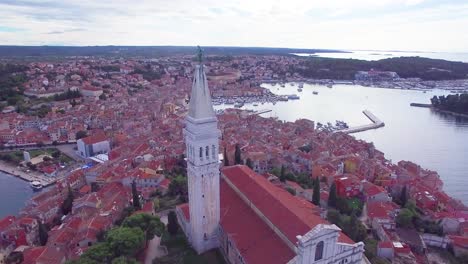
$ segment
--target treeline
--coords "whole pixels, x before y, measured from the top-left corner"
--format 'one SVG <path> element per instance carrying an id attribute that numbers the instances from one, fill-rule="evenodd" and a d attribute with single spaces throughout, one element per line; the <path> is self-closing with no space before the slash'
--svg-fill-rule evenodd
<path id="1" fill-rule="evenodd" d="M 143 69 L 135 69 L 133 73 L 136 74 L 142 74 L 142 76 L 145 80 L 150 81 L 156 80 L 161 78 L 164 73 L 164 71 L 162 70 L 155 71 L 147 68 Z"/>
<path id="2" fill-rule="evenodd" d="M 451 95 L 443 96 L 435 96 L 431 99 L 431 103 L 435 108 L 439 109 L 453 112 L 457 113 L 468 114 L 468 94 L 449 94 Z"/>
<path id="3" fill-rule="evenodd" d="M 192 55 L 196 53 L 196 47 L 192 46 L 89 46 L 85 47 L 61 46 L 0 46 L 0 57 L 15 57 L 32 56 L 36 57 L 51 56 L 109 56 L 114 57 L 131 56 L 154 57 L 188 54 Z M 288 55 L 292 53 L 310 53 L 333 52 L 343 52 L 336 50 L 314 49 L 271 48 L 249 47 L 226 47 L 204 46 L 203 49 L 206 54 L 215 55 L 243 55 L 247 54 L 262 55 Z"/>
<path id="4" fill-rule="evenodd" d="M 371 69 L 382 71 L 391 71 L 395 72 L 402 78 L 420 78 L 423 80 L 444 80 L 463 79 L 468 78 L 468 63 L 456 62 L 418 57 L 408 57 L 392 58 L 375 61 L 368 61 L 352 59 L 340 59 L 312 57 L 306 58 L 303 62 L 296 66 L 291 66 L 290 71 L 299 73 L 303 76 L 308 78 L 325 79 L 353 80 L 354 76 L 357 71 L 368 71 Z"/>
<path id="5" fill-rule="evenodd" d="M 81 95 L 79 91 L 77 90 L 73 91 L 69 90 L 67 90 L 67 92 L 59 94 L 55 94 L 53 97 L 54 100 L 57 101 L 67 100 L 81 97 Z"/>
<path id="6" fill-rule="evenodd" d="M 10 105 L 14 105 L 18 99 L 22 94 L 24 90 L 22 84 L 27 80 L 26 76 L 24 72 L 29 68 L 23 65 L 7 64 L 0 64 L 0 101 L 7 101 Z"/>

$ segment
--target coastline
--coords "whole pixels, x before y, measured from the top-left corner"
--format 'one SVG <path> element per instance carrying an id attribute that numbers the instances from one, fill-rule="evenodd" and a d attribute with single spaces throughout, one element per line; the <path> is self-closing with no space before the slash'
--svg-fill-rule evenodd
<path id="1" fill-rule="evenodd" d="M 56 178 L 50 178 L 43 175 L 37 172 L 27 172 L 27 173 L 23 171 L 19 168 L 13 165 L 7 163 L 3 161 L 0 161 L 0 170 L 8 175 L 10 175 L 18 178 L 27 182 L 38 181 L 45 187 L 55 184 L 56 180 Z"/>
<path id="2" fill-rule="evenodd" d="M 448 114 L 455 116 L 460 117 L 468 118 L 468 114 L 466 114 L 458 113 L 446 110 L 439 109 L 434 107 L 429 107 L 432 109 L 438 112 Z"/>
<path id="3" fill-rule="evenodd" d="M 412 103 L 411 102 L 410 106 L 415 107 L 428 108 L 437 112 L 442 113 L 448 114 L 459 117 L 468 118 L 468 114 L 459 113 L 451 111 L 439 109 L 435 107 L 434 107 L 430 104 Z"/>

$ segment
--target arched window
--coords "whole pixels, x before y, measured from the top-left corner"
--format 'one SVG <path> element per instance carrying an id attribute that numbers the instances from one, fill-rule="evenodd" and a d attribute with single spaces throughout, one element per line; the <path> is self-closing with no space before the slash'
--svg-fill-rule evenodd
<path id="1" fill-rule="evenodd" d="M 209 159 L 209 148 L 210 147 L 206 146 L 205 151 L 206 158 Z"/>
<path id="2" fill-rule="evenodd" d="M 323 258 L 324 243 L 325 242 L 321 241 L 316 245 L 315 256 L 315 261 L 320 260 Z"/>
<path id="3" fill-rule="evenodd" d="M 203 149 L 201 146 L 199 150 L 199 155 L 202 160 L 203 157 Z"/>
<path id="4" fill-rule="evenodd" d="M 212 145 L 212 158 L 215 159 L 216 159 L 216 155 L 214 154 L 216 154 L 216 150 L 215 145 Z"/>

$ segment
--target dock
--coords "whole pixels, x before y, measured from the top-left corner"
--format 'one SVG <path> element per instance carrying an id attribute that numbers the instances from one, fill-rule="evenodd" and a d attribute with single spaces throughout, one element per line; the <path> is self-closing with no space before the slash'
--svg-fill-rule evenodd
<path id="1" fill-rule="evenodd" d="M 385 123 L 383 122 L 378 118 L 371 112 L 368 110 L 364 110 L 363 112 L 369 119 L 372 123 L 367 125 L 363 125 L 349 128 L 341 130 L 338 131 L 341 132 L 348 134 L 366 131 L 368 130 L 380 128 L 385 126 Z"/>
<path id="2" fill-rule="evenodd" d="M 252 115 L 258 115 L 266 113 L 273 111 L 268 109 L 262 109 L 264 110 L 259 110 L 252 113 Z"/>
<path id="3" fill-rule="evenodd" d="M 410 106 L 415 107 L 420 107 L 431 108 L 432 106 L 432 104 L 415 103 L 411 103 Z"/>
<path id="4" fill-rule="evenodd" d="M 55 184 L 58 179 L 59 178 L 53 177 L 48 177 L 38 172 L 30 171 L 31 172 L 26 172 L 22 170 L 24 168 L 19 168 L 2 161 L 0 161 L 0 171 L 17 177 L 27 182 L 38 181 L 45 187 Z"/>

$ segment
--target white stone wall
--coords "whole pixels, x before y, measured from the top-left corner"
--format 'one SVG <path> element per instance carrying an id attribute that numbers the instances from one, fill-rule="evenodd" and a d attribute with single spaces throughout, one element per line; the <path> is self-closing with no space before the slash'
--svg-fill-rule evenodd
<path id="1" fill-rule="evenodd" d="M 339 264 L 346 264 L 361 263 L 363 258 L 364 244 L 361 242 L 354 244 L 346 244 L 337 242 L 340 230 L 336 225 L 326 225 L 320 224 L 303 236 L 298 236 L 298 240 L 296 264 L 307 264 L 311 263 L 324 264 L 334 263 Z M 322 257 L 316 260 L 317 247 L 323 241 L 323 248 Z"/>
<path id="2" fill-rule="evenodd" d="M 210 249 L 218 247 L 218 232 L 220 217 L 220 197 L 219 188 L 220 164 L 218 159 L 219 149 L 219 140 L 220 132 L 217 127 L 217 123 L 216 118 L 202 120 L 204 121 L 187 118 L 186 127 L 184 131 L 186 142 L 186 148 L 188 185 L 189 201 L 191 239 L 192 245 L 199 254 Z"/>

